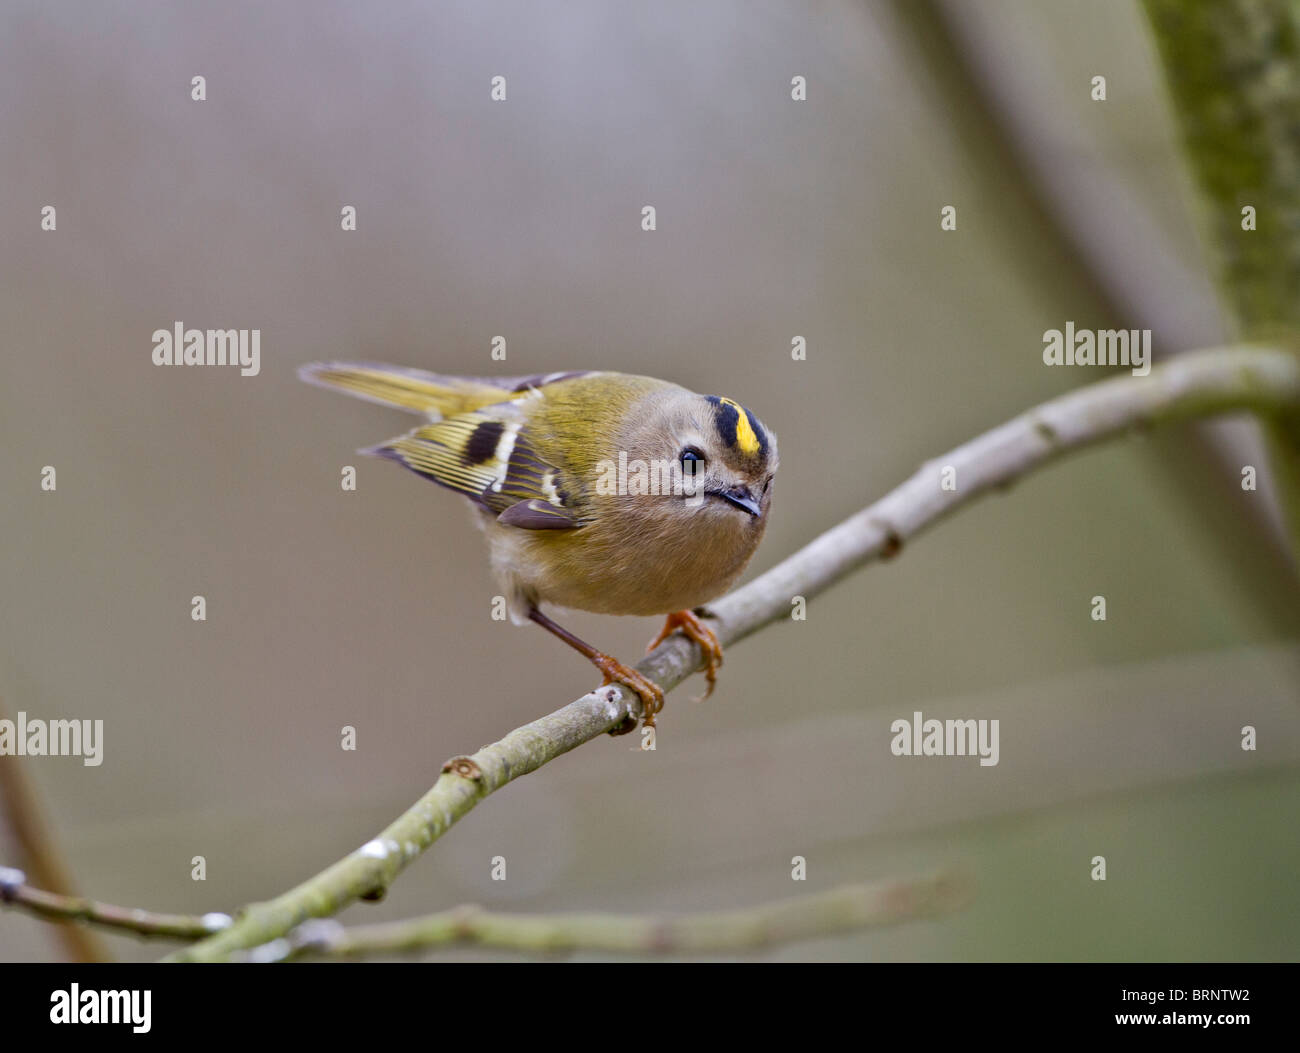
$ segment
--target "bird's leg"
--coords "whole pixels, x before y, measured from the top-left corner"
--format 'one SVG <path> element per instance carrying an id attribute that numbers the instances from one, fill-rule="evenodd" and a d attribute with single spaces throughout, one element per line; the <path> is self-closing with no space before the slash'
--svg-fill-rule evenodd
<path id="1" fill-rule="evenodd" d="M 699 645 L 704 656 L 707 685 L 706 693 L 698 701 L 706 700 L 713 692 L 716 682 L 716 672 L 722 661 L 723 651 L 716 635 L 700 618 L 697 614 L 688 609 L 668 614 L 664 627 L 648 646 L 647 654 L 675 631 L 679 631 Z"/>
<path id="2" fill-rule="evenodd" d="M 605 685 L 617 680 L 635 691 L 643 702 L 643 717 L 645 726 L 654 727 L 656 714 L 663 708 L 664 698 L 663 692 L 657 685 L 635 670 L 624 665 L 615 658 L 596 649 L 562 627 L 534 607 L 529 612 L 529 618 L 579 652 L 602 672 Z M 630 721 L 613 730 L 610 734 L 626 734 L 635 728 L 635 721 Z"/>

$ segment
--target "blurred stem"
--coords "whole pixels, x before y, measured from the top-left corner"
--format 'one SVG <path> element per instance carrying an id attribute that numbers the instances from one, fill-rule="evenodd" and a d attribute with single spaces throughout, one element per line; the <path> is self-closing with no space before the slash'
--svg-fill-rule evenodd
<path id="1" fill-rule="evenodd" d="M 133 908 L 128 908 L 46 890 L 27 883 L 26 875 L 13 869 L 0 867 L 0 901 L 44 918 L 66 922 L 83 921 L 148 937 L 194 940 L 208 935 L 232 921 L 227 914 L 211 914 L 203 917 L 160 913 Z M 86 932 L 78 927 L 64 931 Z"/>
<path id="2" fill-rule="evenodd" d="M 944 116 L 948 133 L 960 143 L 962 153 L 970 162 L 961 170 L 962 186 L 986 210 L 995 213 L 988 221 L 990 227 L 1012 247 L 1006 258 L 1016 268 L 1027 287 L 1040 290 L 1039 295 L 1055 298 L 1067 288 L 1073 318 L 1079 326 L 1102 328 L 1119 326 L 1125 312 L 1051 205 L 1049 198 L 1021 158 L 1003 117 L 989 97 L 939 0 L 889 0 L 888 7 L 922 66 L 915 79 L 916 89 L 930 95 Z"/>
<path id="3" fill-rule="evenodd" d="M 496 913 L 471 905 L 393 923 L 345 928 L 336 922 L 317 919 L 306 922 L 281 939 L 243 953 L 248 960 L 264 961 L 303 957 L 356 957 L 466 946 L 546 953 L 581 950 L 656 953 L 746 952 L 769 946 L 941 916 L 963 908 L 971 898 L 974 883 L 965 875 L 947 874 L 850 885 L 743 909 L 666 917 L 597 913 L 531 915 Z M 58 895 L 28 886 L 20 872 L 0 867 L 0 900 L 45 918 L 84 921 L 150 938 L 185 940 L 200 939 L 231 924 L 232 918 L 221 913 L 202 916 L 165 914 Z"/>
<path id="4" fill-rule="evenodd" d="M 53 828 L 46 820 L 21 759 L 14 756 L 0 757 L 0 800 L 7 825 L 13 832 L 23 856 L 24 864 L 35 876 L 38 884 L 58 894 L 75 895 L 75 887 L 70 868 L 61 853 Z M 110 956 L 102 941 L 92 933 L 78 926 L 61 925 L 56 932 L 68 955 L 74 961 L 94 962 L 109 960 Z M 0 720 L 10 717 L 0 700 Z"/>
<path id="5" fill-rule="evenodd" d="M 962 0 L 886 0 L 917 61 L 916 88 L 929 94 L 946 116 L 949 133 L 959 141 L 970 168 L 961 174 L 967 197 L 980 200 L 989 222 L 1012 247 L 1008 258 L 1039 297 L 1064 303 L 1077 324 L 1088 329 L 1152 327 L 1152 313 L 1108 272 L 1106 255 L 1097 255 L 1053 206 L 1052 195 L 1024 158 L 1027 143 L 1018 143 L 1012 119 L 1002 111 L 962 39 L 949 9 Z M 1283 531 L 1274 527 L 1269 502 L 1257 502 L 1246 514 L 1226 515 L 1221 510 L 1239 488 L 1238 465 L 1214 436 L 1200 429 L 1188 429 L 1175 444 L 1155 442 L 1150 447 L 1163 473 L 1176 480 L 1187 530 L 1199 532 L 1232 576 L 1245 582 L 1277 631 L 1290 634 L 1300 629 L 1300 568 L 1299 525 Z M 1284 516 L 1290 510 L 1294 523 L 1297 503 L 1288 496 L 1300 483 L 1291 455 L 1275 458 L 1273 478 Z M 1217 1 L 1167 0 L 1168 8 L 1215 8 Z M 1275 427 L 1266 430 L 1276 450 L 1279 434 Z M 1207 481 L 1205 463 L 1220 466 Z"/>
<path id="6" fill-rule="evenodd" d="M 741 909 L 663 917 L 594 913 L 528 915 L 490 912 L 472 905 L 399 922 L 346 928 L 333 921 L 309 921 L 284 940 L 249 952 L 249 958 L 270 957 L 347 957 L 414 952 L 458 946 L 471 946 L 536 953 L 581 951 L 668 954 L 751 952 L 770 946 L 936 917 L 959 910 L 971 900 L 971 880 L 951 874 L 841 886 L 830 890 Z"/>
<path id="7" fill-rule="evenodd" d="M 1143 0 L 1195 180 L 1204 198 L 1204 220 L 1216 258 L 1220 287 L 1233 312 L 1238 332 L 1249 339 L 1295 339 L 1300 332 L 1300 0 L 1216 0 L 1212 3 L 1188 3 L 1183 0 Z M 1282 417 L 1268 430 L 1275 474 L 1295 556 L 1300 560 L 1300 413 Z M 1253 230 L 1244 228 L 1246 207 L 1254 209 Z"/>
<path id="8" fill-rule="evenodd" d="M 1216 253 L 1221 285 L 1244 338 L 1265 339 L 1280 331 L 1300 332 L 1300 0 L 1218 0 L 1212 3 L 1188 3 L 1184 0 L 1143 0 L 1196 183 L 1205 197 L 1205 224 Z M 1243 207 L 1254 207 L 1256 230 L 1243 230 Z"/>
<path id="9" fill-rule="evenodd" d="M 1071 451 L 1153 425 L 1245 409 L 1266 416 L 1300 410 L 1300 359 L 1288 352 L 1264 348 L 1234 348 L 1184 353 L 1142 377 L 1122 376 L 1101 381 L 1050 401 L 923 465 L 912 477 L 881 500 L 843 521 L 749 584 L 710 605 L 719 641 L 729 646 L 770 623 L 788 619 L 794 596 L 810 599 L 867 562 L 895 556 L 907 541 L 983 494 L 1001 491 L 1027 474 Z M 231 926 L 172 956 L 175 961 L 215 961 L 280 939 L 307 919 L 332 916 L 359 898 L 379 899 L 401 871 L 488 795 L 580 745 L 640 715 L 640 699 L 614 683 L 599 689 L 473 753 L 448 761 L 435 785 L 373 840 L 295 888 L 266 903 L 252 904 Z M 635 667 L 668 692 L 703 664 L 698 645 L 674 634 Z M 1252 500 L 1254 492 L 1238 491 L 1243 502 Z"/>

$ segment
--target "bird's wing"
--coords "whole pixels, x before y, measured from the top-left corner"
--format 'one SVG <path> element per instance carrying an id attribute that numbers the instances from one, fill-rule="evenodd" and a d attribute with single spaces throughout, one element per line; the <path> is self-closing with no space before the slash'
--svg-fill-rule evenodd
<path id="1" fill-rule="evenodd" d="M 458 492 L 501 517 L 502 523 L 526 529 L 571 529 L 583 525 L 576 508 L 577 488 L 565 472 L 543 459 L 535 448 L 524 405 L 529 396 L 521 396 L 416 428 L 409 433 L 361 452 L 391 459 L 438 484 Z"/>
<path id="2" fill-rule="evenodd" d="M 305 381 L 321 386 L 343 391 L 366 400 L 423 414 L 434 420 L 476 410 L 558 381 L 585 375 L 582 371 L 506 377 L 475 377 L 443 375 L 417 369 L 370 362 L 311 363 L 300 368 L 299 375 Z"/>

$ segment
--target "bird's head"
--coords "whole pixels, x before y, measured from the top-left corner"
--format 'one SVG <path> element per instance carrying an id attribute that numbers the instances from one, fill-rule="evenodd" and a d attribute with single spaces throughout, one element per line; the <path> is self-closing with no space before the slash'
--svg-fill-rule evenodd
<path id="1" fill-rule="evenodd" d="M 747 409 L 730 398 L 699 395 L 679 388 L 644 403 L 627 434 L 629 456 L 649 463 L 670 464 L 682 476 L 683 492 L 675 496 L 690 509 L 701 511 L 713 518 L 736 517 L 735 526 L 762 524 L 770 504 L 772 481 L 778 466 L 776 437 Z"/>

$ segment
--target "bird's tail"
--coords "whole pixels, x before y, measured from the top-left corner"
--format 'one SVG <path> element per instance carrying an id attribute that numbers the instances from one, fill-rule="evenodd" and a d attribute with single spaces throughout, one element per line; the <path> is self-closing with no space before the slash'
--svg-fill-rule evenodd
<path id="1" fill-rule="evenodd" d="M 437 418 L 466 412 L 510 398 L 509 390 L 495 385 L 484 379 L 442 375 L 411 368 L 368 362 L 351 363 L 333 362 L 308 364 L 300 368 L 299 375 L 303 380 L 320 386 L 345 391 L 360 398 Z"/>

